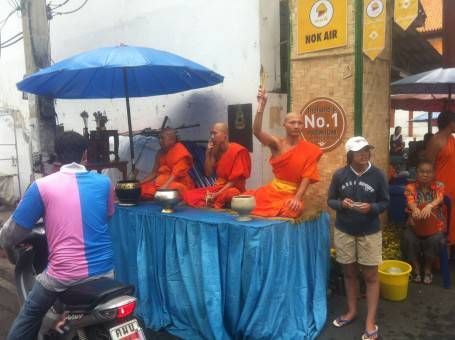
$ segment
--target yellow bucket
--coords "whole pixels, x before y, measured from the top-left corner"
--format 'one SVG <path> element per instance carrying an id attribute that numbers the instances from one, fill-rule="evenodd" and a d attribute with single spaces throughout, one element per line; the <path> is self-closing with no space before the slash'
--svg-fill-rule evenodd
<path id="1" fill-rule="evenodd" d="M 380 264 L 378 269 L 379 273 L 380 289 L 382 298 L 393 301 L 401 301 L 406 299 L 408 290 L 409 279 L 409 275 L 412 269 L 411 265 L 405 262 L 394 260 L 387 260 Z"/>

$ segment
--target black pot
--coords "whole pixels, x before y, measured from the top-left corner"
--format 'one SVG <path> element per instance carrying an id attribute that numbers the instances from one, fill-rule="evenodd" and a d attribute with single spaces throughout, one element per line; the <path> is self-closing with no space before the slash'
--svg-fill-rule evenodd
<path id="1" fill-rule="evenodd" d="M 140 199 L 141 194 L 141 190 L 139 181 L 133 180 L 128 180 L 126 181 L 118 181 L 116 185 L 115 190 L 117 197 L 120 203 L 132 204 L 136 204 Z"/>

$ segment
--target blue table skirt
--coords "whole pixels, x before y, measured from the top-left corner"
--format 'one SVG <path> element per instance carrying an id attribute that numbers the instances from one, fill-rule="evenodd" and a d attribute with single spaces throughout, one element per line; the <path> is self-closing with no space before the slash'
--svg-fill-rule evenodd
<path id="1" fill-rule="evenodd" d="M 143 203 L 135 207 L 118 207 L 111 221 L 111 230 L 114 247 L 116 275 L 120 281 L 135 285 L 138 299 L 137 314 L 144 319 L 146 326 L 155 330 L 162 329 L 184 339 L 202 338 L 207 339 L 314 339 L 323 327 L 327 315 L 326 297 L 329 257 L 329 217 L 325 212 L 315 221 L 292 224 L 287 221 L 264 219 L 256 219 L 250 222 L 237 222 L 231 213 L 197 209 L 180 206 L 174 214 L 160 214 L 160 208 L 150 203 Z"/>

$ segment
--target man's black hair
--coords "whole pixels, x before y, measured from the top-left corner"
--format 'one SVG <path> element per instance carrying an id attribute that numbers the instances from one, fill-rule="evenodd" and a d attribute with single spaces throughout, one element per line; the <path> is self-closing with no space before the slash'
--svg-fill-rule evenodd
<path id="1" fill-rule="evenodd" d="M 82 157 L 88 146 L 87 139 L 80 134 L 76 132 L 72 131 L 67 131 L 58 136 L 55 141 L 55 151 L 57 155 L 57 160 L 63 164 L 67 164 L 72 162 L 81 163 Z"/>
<path id="2" fill-rule="evenodd" d="M 447 127 L 451 122 L 455 122 L 455 113 L 448 111 L 443 111 L 445 112 L 441 112 L 437 119 L 437 121 L 438 129 L 441 130 Z"/>

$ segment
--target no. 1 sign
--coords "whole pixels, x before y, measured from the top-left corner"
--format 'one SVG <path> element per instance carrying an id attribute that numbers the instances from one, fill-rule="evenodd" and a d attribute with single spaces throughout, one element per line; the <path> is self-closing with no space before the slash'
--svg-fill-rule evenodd
<path id="1" fill-rule="evenodd" d="M 305 106 L 301 111 L 304 121 L 304 127 L 302 132 L 306 140 L 319 146 L 324 152 L 329 151 L 336 147 L 341 141 L 346 128 L 346 114 L 340 105 L 331 99 L 327 98 L 316 98 L 305 105 Z"/>

